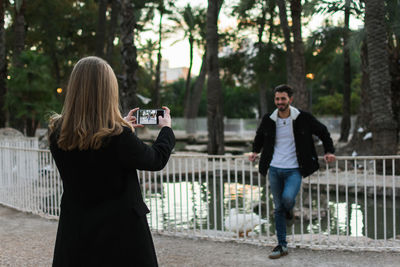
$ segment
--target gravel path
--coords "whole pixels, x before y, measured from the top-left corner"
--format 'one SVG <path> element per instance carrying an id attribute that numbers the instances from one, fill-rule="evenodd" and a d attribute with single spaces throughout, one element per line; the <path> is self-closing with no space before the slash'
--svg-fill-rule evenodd
<path id="1" fill-rule="evenodd" d="M 268 260 L 268 254 L 271 248 L 228 242 L 215 242 L 206 240 L 181 238 L 154 235 L 154 239 L 160 266 L 262 266 L 364 266 L 399 266 L 400 258 L 400 253 L 396 253 L 325 251 L 315 251 L 307 249 L 291 249 L 289 256 L 276 260 Z M 58 221 L 45 219 L 37 216 L 10 209 L 0 205 L 0 266 L 24 266 L 51 266 L 52 255 Z"/>

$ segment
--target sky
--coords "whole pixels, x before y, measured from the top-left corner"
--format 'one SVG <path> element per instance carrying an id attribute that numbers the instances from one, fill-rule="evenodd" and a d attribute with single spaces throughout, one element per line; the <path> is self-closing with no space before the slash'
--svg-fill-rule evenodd
<path id="1" fill-rule="evenodd" d="M 180 34 L 183 39 L 183 33 L 177 33 L 174 37 L 174 39 L 165 40 L 162 45 L 162 53 L 163 59 L 169 60 L 169 65 L 171 68 L 182 67 L 188 67 L 189 63 L 189 45 L 187 40 L 176 42 Z M 236 19 L 229 17 L 230 7 L 239 0 L 225 0 L 219 18 L 219 29 L 222 30 L 227 27 L 235 27 L 236 23 Z M 307 26 L 303 26 L 303 38 L 319 28 L 323 23 L 327 16 L 320 15 L 314 15 L 310 22 Z M 174 4 L 178 7 L 184 7 L 187 3 L 191 3 L 192 6 L 196 6 L 207 7 L 207 0 L 177 0 Z M 194 55 L 193 69 L 192 74 L 197 75 L 201 67 L 202 53 L 199 49 L 195 48 Z M 351 17 L 350 22 L 350 26 L 353 30 L 363 26 L 363 21 Z M 332 16 L 330 16 L 335 26 L 342 20 L 343 14 L 339 13 Z M 149 33 L 149 38 L 153 34 Z"/>

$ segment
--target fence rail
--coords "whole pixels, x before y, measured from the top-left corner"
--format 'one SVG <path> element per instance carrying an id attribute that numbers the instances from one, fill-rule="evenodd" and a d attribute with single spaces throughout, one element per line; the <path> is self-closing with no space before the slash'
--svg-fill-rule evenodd
<path id="1" fill-rule="evenodd" d="M 201 237 L 218 240 L 234 240 L 241 242 L 256 244 L 276 244 L 272 197 L 267 179 L 259 174 L 257 163 L 250 163 L 245 156 L 218 156 L 173 154 L 164 170 L 157 172 L 138 171 L 144 199 L 152 212 L 147 217 L 152 230 L 161 234 L 179 236 L 183 235 Z M 400 156 L 384 156 L 382 157 L 341 157 L 333 164 L 322 164 L 321 170 L 304 180 L 295 205 L 295 223 L 288 231 L 289 246 L 370 250 L 388 250 L 400 251 Z M 62 192 L 62 186 L 59 174 L 49 151 L 37 149 L 35 145 L 14 145 L 0 142 L 0 204 L 47 217 L 57 218 L 61 212 L 59 208 Z"/>

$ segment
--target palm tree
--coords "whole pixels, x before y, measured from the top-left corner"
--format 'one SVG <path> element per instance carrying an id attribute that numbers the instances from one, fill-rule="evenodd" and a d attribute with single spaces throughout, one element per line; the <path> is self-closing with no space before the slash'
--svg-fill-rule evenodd
<path id="1" fill-rule="evenodd" d="M 369 94 L 372 100 L 371 103 L 372 118 L 371 125 L 373 136 L 373 150 L 375 155 L 397 154 L 397 124 L 394 118 L 394 113 L 392 108 L 391 89 L 391 80 L 389 72 L 387 45 L 388 41 L 385 20 L 385 2 L 380 0 L 365 0 L 366 9 L 365 14 L 365 26 L 367 34 L 368 61 L 369 65 L 369 77 L 370 83 Z"/>
<path id="2" fill-rule="evenodd" d="M 191 82 L 191 75 L 193 63 L 193 55 L 195 39 L 194 34 L 196 27 L 195 13 L 190 4 L 187 4 L 183 10 L 179 12 L 180 17 L 176 18 L 172 18 L 178 25 L 178 26 L 184 30 L 184 38 L 188 38 L 189 46 L 189 65 L 188 72 L 186 78 L 185 88 L 184 103 L 184 117 L 187 118 L 188 116 L 188 110 L 190 105 L 191 95 L 191 90 L 190 86 Z"/>
<path id="3" fill-rule="evenodd" d="M 155 75 L 155 80 L 154 89 L 153 96 L 152 94 L 153 99 L 152 103 L 154 108 L 158 108 L 160 105 L 160 100 L 161 78 L 161 69 L 162 55 L 161 51 L 162 47 L 163 27 L 163 19 L 164 15 L 167 11 L 165 6 L 164 4 L 164 0 L 160 0 L 160 1 L 157 8 L 159 13 L 159 21 L 158 38 L 157 59 Z"/>
<path id="4" fill-rule="evenodd" d="M 21 53 L 24 49 L 25 43 L 25 15 L 26 1 L 22 0 L 16 0 L 15 3 L 14 7 L 15 13 L 14 32 L 15 36 L 14 37 L 14 43 L 13 58 L 14 66 L 20 66 L 20 62 L 19 57 Z"/>
<path id="5" fill-rule="evenodd" d="M 398 131 L 400 130 L 400 63 L 399 65 L 400 59 L 400 21 L 400 0 L 387 0 L 386 4 L 388 16 L 389 32 L 389 41 L 388 46 L 390 62 L 390 66 L 389 68 L 392 79 L 392 83 L 391 84 L 394 116 L 399 126 Z"/>
<path id="6" fill-rule="evenodd" d="M 6 118 L 5 111 L 3 111 L 5 95 L 6 93 L 6 83 L 7 69 L 6 64 L 5 33 L 4 22 L 5 8 L 6 0 L 0 0 L 0 128 L 5 127 L 6 125 Z"/>
<path id="7" fill-rule="evenodd" d="M 121 91 L 120 89 L 121 97 L 122 111 L 125 115 L 132 107 L 136 107 L 138 104 L 137 95 L 136 97 L 137 88 L 136 73 L 138 69 L 137 54 L 137 50 L 136 46 L 134 42 L 134 32 L 137 26 L 137 20 L 134 8 L 134 3 L 130 0 L 122 0 L 121 5 L 122 14 L 121 31 L 121 38 L 122 44 L 121 48 L 122 64 L 123 73 L 121 77 Z"/>
<path id="8" fill-rule="evenodd" d="M 202 64 L 200 70 L 200 72 L 194 84 L 191 96 L 190 104 L 188 108 L 188 111 L 187 118 L 193 122 L 196 117 L 197 119 L 200 104 L 201 100 L 201 97 L 205 82 L 208 68 L 207 61 L 207 51 L 204 51 L 202 58 Z M 195 127 L 194 126 L 190 127 L 190 131 L 195 131 Z"/>
<path id="9" fill-rule="evenodd" d="M 13 24 L 14 38 L 13 55 L 12 66 L 20 69 L 23 65 L 20 59 L 20 54 L 24 51 L 25 43 L 25 34 L 26 36 L 25 27 L 25 17 L 26 1 L 22 0 L 15 0 L 14 5 L 15 20 Z M 11 126 L 23 132 L 25 128 L 25 125 L 29 125 L 33 124 L 32 118 L 17 118 L 15 110 L 12 108 L 9 109 L 10 118 L 10 122 Z"/>
<path id="10" fill-rule="evenodd" d="M 309 94 L 306 88 L 305 79 L 306 72 L 305 67 L 304 46 L 302 38 L 301 22 L 302 14 L 301 16 L 302 10 L 301 0 L 291 0 L 291 11 L 292 21 L 293 44 L 293 66 L 292 68 L 293 82 L 292 86 L 294 87 L 296 94 L 295 101 L 297 107 L 305 110 L 309 110 Z"/>
<path id="11" fill-rule="evenodd" d="M 196 80 L 193 86 L 191 85 L 191 81 L 194 51 L 195 43 L 202 49 L 206 50 L 204 40 L 206 39 L 205 28 L 205 9 L 201 8 L 192 8 L 189 3 L 184 9 L 179 12 L 179 16 L 170 18 L 176 22 L 179 29 L 184 29 L 184 38 L 187 38 L 189 45 L 189 66 L 186 78 L 184 100 L 184 116 L 186 120 L 185 124 L 186 126 L 186 132 L 191 134 L 195 133 L 196 129 L 194 120 L 197 116 L 203 88 L 207 72 L 207 68 L 206 51 L 203 55 L 203 59 L 199 75 Z"/>
<path id="12" fill-rule="evenodd" d="M 99 0 L 98 7 L 98 20 L 96 36 L 96 55 L 100 57 L 104 57 L 104 49 L 106 37 L 106 13 L 108 4 L 108 0 Z"/>
<path id="13" fill-rule="evenodd" d="M 289 26 L 286 9 L 286 0 L 277 0 L 279 11 L 280 21 L 284 36 L 286 51 L 287 83 L 294 87 L 296 96 L 295 97 L 295 103 L 298 108 L 305 110 L 309 110 L 309 94 L 306 88 L 305 79 L 306 72 L 305 67 L 304 46 L 302 38 L 301 21 L 302 7 L 301 0 L 290 0 L 290 4 L 292 23 L 291 30 Z M 291 40 L 291 32 L 293 37 L 293 44 Z"/>
<path id="14" fill-rule="evenodd" d="M 287 83 L 289 84 L 293 84 L 293 72 L 292 68 L 293 62 L 293 55 L 291 37 L 291 32 L 288 21 L 287 14 L 286 5 L 286 1 L 284 0 L 277 0 L 277 4 L 279 8 L 279 11 L 280 23 L 284 36 L 284 40 L 286 48 L 286 61 L 287 79 Z"/>
<path id="15" fill-rule="evenodd" d="M 349 145 L 353 151 L 360 151 L 364 154 L 368 155 L 372 154 L 372 148 L 365 145 L 363 138 L 366 132 L 370 132 L 372 116 L 371 111 L 371 99 L 368 92 L 370 91 L 369 71 L 368 70 L 368 53 L 366 41 L 366 38 L 363 39 L 360 51 L 361 67 L 361 101 L 362 105 L 359 106 L 357 117 L 353 131 L 352 139 L 350 140 Z M 363 131 L 359 132 L 358 129 L 363 129 Z"/>
<path id="16" fill-rule="evenodd" d="M 345 12 L 345 20 L 343 38 L 343 57 L 344 61 L 343 70 L 344 85 L 343 92 L 343 113 L 341 123 L 341 134 L 339 140 L 341 142 L 347 142 L 350 130 L 351 124 L 351 118 L 350 120 L 351 112 L 351 69 L 350 54 L 350 50 L 348 42 L 349 36 L 350 8 L 350 4 L 351 0 L 346 0 L 344 14 Z"/>
<path id="17" fill-rule="evenodd" d="M 222 4 L 223 0 L 208 0 L 207 19 L 207 60 L 208 66 L 207 99 L 207 113 L 208 135 L 208 154 L 224 154 L 224 135 L 223 112 L 223 106 L 221 82 L 219 75 L 218 44 L 218 25 L 217 25 L 220 7 Z"/>
<path id="18" fill-rule="evenodd" d="M 343 85 L 343 110 L 341 124 L 341 134 L 339 140 L 341 142 L 347 142 L 351 126 L 351 80 L 352 82 L 351 73 L 350 50 L 349 43 L 350 27 L 349 29 L 350 21 L 350 14 L 358 15 L 362 15 L 361 4 L 353 0 L 345 0 L 331 1 L 323 0 L 321 5 L 320 10 L 329 14 L 335 13 L 339 11 L 344 13 L 344 27 L 342 32 L 343 44 Z"/>
<path id="19" fill-rule="evenodd" d="M 269 71 L 272 46 L 272 36 L 274 35 L 275 27 L 274 23 L 276 2 L 275 0 L 261 0 L 255 1 L 241 0 L 238 5 L 232 11 L 238 14 L 240 20 L 239 27 L 245 27 L 247 28 L 256 27 L 258 40 L 255 45 L 257 53 L 254 64 L 254 69 L 256 85 L 259 90 L 259 113 L 261 117 L 268 111 L 267 100 L 267 96 L 268 80 L 267 76 Z M 265 43 L 263 38 L 266 31 L 267 24 L 269 27 L 269 32 L 268 43 Z M 269 14 L 269 20 L 267 17 Z"/>
<path id="20" fill-rule="evenodd" d="M 189 103 L 187 115 L 188 120 L 189 124 L 187 125 L 188 133 L 195 133 L 196 130 L 195 119 L 198 115 L 201 98 L 205 83 L 208 70 L 207 53 L 207 47 L 206 43 L 207 29 L 206 25 L 207 23 L 207 11 L 204 9 L 199 9 L 197 15 L 195 16 L 196 22 L 198 26 L 198 33 L 200 37 L 197 41 L 197 45 L 204 50 L 202 58 L 202 63 L 198 77 L 196 79 L 191 92 L 191 97 Z"/>
<path id="21" fill-rule="evenodd" d="M 107 39 L 106 54 L 106 58 L 109 63 L 109 64 L 113 65 L 112 62 L 112 57 L 114 46 L 114 39 L 115 37 L 118 24 L 118 20 L 121 10 L 121 0 L 110 0 L 112 1 L 111 8 L 111 19 L 109 25 L 109 29 Z"/>

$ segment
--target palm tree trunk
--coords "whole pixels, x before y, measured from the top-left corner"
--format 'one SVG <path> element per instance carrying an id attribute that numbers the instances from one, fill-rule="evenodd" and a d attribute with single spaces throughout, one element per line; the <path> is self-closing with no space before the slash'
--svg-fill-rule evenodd
<path id="1" fill-rule="evenodd" d="M 369 94 L 371 98 L 372 118 L 371 124 L 373 137 L 373 150 L 375 155 L 391 155 L 397 153 L 397 124 L 394 118 L 394 114 L 392 109 L 392 105 L 390 89 L 391 84 L 388 64 L 387 41 L 387 34 L 385 22 L 385 5 L 384 1 L 378 0 L 366 0 L 365 26 L 367 34 L 368 58 L 369 63 L 370 87 Z"/>
<path id="2" fill-rule="evenodd" d="M 286 66 L 287 78 L 287 82 L 290 86 L 294 84 L 293 77 L 293 51 L 291 39 L 290 28 L 288 23 L 286 7 L 286 1 L 284 0 L 277 0 L 277 2 L 279 9 L 280 24 L 284 35 L 284 39 L 286 48 Z"/>
<path id="3" fill-rule="evenodd" d="M 190 35 L 189 38 L 189 57 L 189 67 L 186 79 L 185 89 L 184 102 L 184 117 L 188 119 L 189 107 L 191 104 L 190 102 L 192 94 L 190 83 L 191 83 L 191 74 L 193 63 L 193 53 L 194 39 L 192 35 Z"/>
<path id="4" fill-rule="evenodd" d="M 112 58 L 114 46 L 114 39 L 116 34 L 116 30 L 118 26 L 118 19 L 121 9 L 121 0 L 112 0 L 112 4 L 111 9 L 112 7 L 111 16 L 111 20 L 109 24 L 109 28 L 107 40 L 106 54 L 106 58 L 108 62 L 111 66 L 113 66 L 112 62 Z"/>
<path id="5" fill-rule="evenodd" d="M 35 135 L 36 130 L 39 124 L 39 121 L 33 117 L 35 116 L 33 114 L 32 117 L 28 117 L 26 120 L 26 135 L 29 137 L 34 137 Z"/>
<path id="6" fill-rule="evenodd" d="M 96 36 L 96 55 L 99 57 L 103 58 L 104 56 L 104 49 L 106 37 L 106 12 L 107 10 L 108 0 L 99 0 L 98 9 L 98 22 Z"/>
<path id="7" fill-rule="evenodd" d="M 153 97 L 153 107 L 155 108 L 159 108 L 160 106 L 160 98 L 161 78 L 161 66 L 162 56 L 161 52 L 162 46 L 162 24 L 163 12 L 160 13 L 159 30 L 158 49 L 157 60 L 155 78 L 155 83 Z"/>
<path id="8" fill-rule="evenodd" d="M 343 39 L 343 43 L 344 71 L 343 75 L 344 80 L 343 97 L 343 111 L 341 123 L 341 133 L 339 141 L 342 142 L 347 142 L 350 130 L 351 124 L 351 118 L 350 120 L 351 112 L 351 72 L 350 51 L 348 42 L 349 32 L 350 10 L 350 0 L 346 0 L 345 13 L 345 21 Z"/>
<path id="9" fill-rule="evenodd" d="M 190 102 L 191 104 L 189 107 L 188 118 L 193 118 L 191 119 L 197 118 L 200 104 L 201 100 L 201 97 L 207 73 L 207 52 L 205 51 L 202 58 L 202 63 L 199 75 L 197 78 L 193 87 L 192 97 Z"/>
<path id="10" fill-rule="evenodd" d="M 301 13 L 302 11 L 301 0 L 291 0 L 291 12 L 293 24 L 292 29 L 293 36 L 294 40 L 293 49 L 293 85 L 295 92 L 295 102 L 297 107 L 304 110 L 309 110 L 309 93 L 307 90 L 305 82 L 305 68 L 304 47 L 302 38 L 301 25 Z"/>
<path id="11" fill-rule="evenodd" d="M 7 0 L 0 0 L 0 128 L 2 128 L 6 126 L 6 113 L 4 110 L 4 103 L 6 91 L 6 84 L 7 70 L 5 40 L 5 30 L 4 25 L 5 19 L 4 21 L 5 11 L 5 1 Z"/>
<path id="12" fill-rule="evenodd" d="M 389 51 L 388 49 L 390 59 L 389 68 L 391 79 L 392 106 L 393 106 L 394 117 L 397 122 L 398 128 L 398 134 L 400 129 L 400 63 L 399 65 L 400 59 L 400 39 L 398 33 L 394 32 L 394 34 L 388 36 L 390 37 L 389 42 Z"/>
<path id="13" fill-rule="evenodd" d="M 189 107 L 188 108 L 188 116 L 186 122 L 186 132 L 189 134 L 195 134 L 197 129 L 196 126 L 196 119 L 198 115 L 199 108 L 202 96 L 202 93 L 207 73 L 207 54 L 205 51 L 202 58 L 202 63 L 199 75 L 197 78 L 193 87 L 190 103 Z"/>
<path id="14" fill-rule="evenodd" d="M 121 39 L 122 43 L 121 50 L 122 62 L 123 74 L 121 78 L 121 88 L 120 92 L 121 96 L 122 110 L 123 114 L 125 114 L 132 108 L 137 107 L 138 103 L 136 94 L 137 88 L 136 73 L 138 68 L 137 55 L 137 50 L 134 41 L 134 32 L 137 24 L 136 19 L 134 12 L 134 7 L 132 1 L 128 0 L 123 0 L 121 8 L 122 12 L 121 35 Z"/>
<path id="15" fill-rule="evenodd" d="M 370 86 L 369 80 L 368 61 L 368 51 L 367 47 L 366 40 L 364 40 L 361 46 L 360 56 L 361 62 L 361 70 L 362 74 L 361 79 L 361 104 L 359 108 L 355 126 L 353 132 L 352 138 L 349 145 L 351 146 L 352 150 L 354 150 L 360 155 L 372 155 L 372 150 L 369 146 L 364 143 L 363 137 L 370 131 L 371 127 L 370 123 L 372 119 L 371 108 L 371 100 L 369 96 Z M 361 127 L 362 131 L 358 131 Z"/>
<path id="16" fill-rule="evenodd" d="M 208 0 L 207 21 L 207 53 L 208 71 L 207 94 L 207 114 L 208 136 L 208 153 L 221 155 L 224 154 L 224 135 L 223 112 L 223 106 L 221 82 L 219 75 L 218 44 L 218 24 L 217 26 L 220 4 L 222 4 L 222 0 Z"/>
<path id="17" fill-rule="evenodd" d="M 13 56 L 14 66 L 20 67 L 21 63 L 19 58 L 21 53 L 24 49 L 25 43 L 25 11 L 26 1 L 23 1 L 20 7 L 18 8 L 16 3 L 14 4 L 15 8 L 15 12 L 14 33 L 14 43 Z"/>
<path id="18" fill-rule="evenodd" d="M 268 68 L 270 64 L 269 59 L 269 53 L 265 59 L 262 55 L 265 54 L 263 50 L 265 50 L 265 43 L 263 42 L 263 38 L 266 22 L 267 7 L 263 5 L 267 5 L 267 1 L 264 1 L 263 4 L 261 16 L 259 20 L 258 31 L 258 40 L 257 44 L 258 48 L 258 59 L 264 61 L 261 67 L 261 71 L 257 73 L 258 78 L 259 90 L 259 116 L 261 117 L 268 111 L 266 98 L 267 86 L 267 82 L 265 76 L 268 71 Z M 272 35 L 272 28 L 270 28 L 270 39 Z M 271 14 L 271 22 L 273 16 Z"/>
<path id="19" fill-rule="evenodd" d="M 26 1 L 23 1 L 19 7 L 16 2 L 14 3 L 15 19 L 13 26 L 14 34 L 13 61 L 13 66 L 18 68 L 23 67 L 20 58 L 21 53 L 24 49 L 25 43 L 25 11 Z M 26 118 L 16 118 L 16 111 L 11 108 L 10 107 L 9 112 L 10 119 L 9 117 L 10 126 L 17 129 L 22 132 L 25 130 Z"/>
<path id="20" fill-rule="evenodd" d="M 259 87 L 259 93 L 260 103 L 259 101 L 260 107 L 260 112 L 259 117 L 262 118 L 262 116 L 268 112 L 267 94 L 267 87 L 266 82 L 262 82 Z"/>

